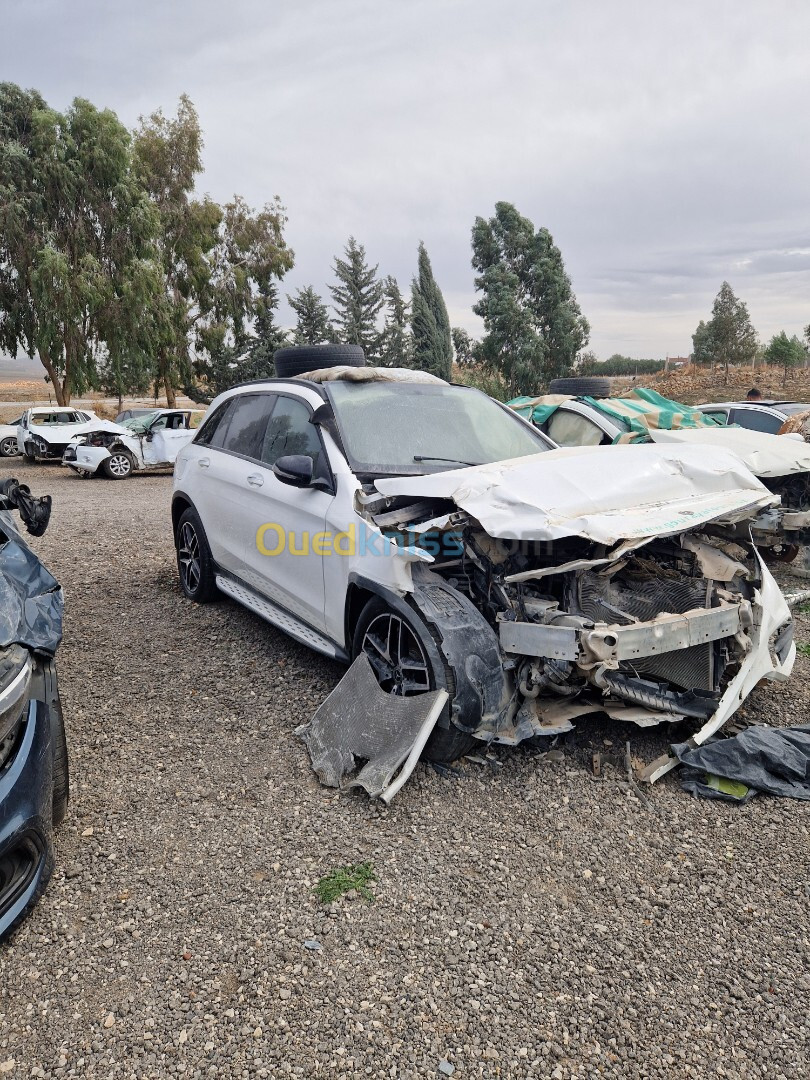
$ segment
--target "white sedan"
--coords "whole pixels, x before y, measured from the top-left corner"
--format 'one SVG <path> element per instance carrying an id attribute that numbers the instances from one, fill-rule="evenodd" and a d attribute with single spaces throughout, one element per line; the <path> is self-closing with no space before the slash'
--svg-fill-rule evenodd
<path id="1" fill-rule="evenodd" d="M 17 440 L 17 428 L 20 423 L 22 418 L 20 417 L 8 423 L 0 424 L 0 458 L 12 457 L 20 453 Z"/>

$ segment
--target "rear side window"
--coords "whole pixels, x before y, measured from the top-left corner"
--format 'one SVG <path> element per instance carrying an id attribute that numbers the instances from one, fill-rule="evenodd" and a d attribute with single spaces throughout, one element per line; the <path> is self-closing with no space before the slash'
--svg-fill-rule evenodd
<path id="1" fill-rule="evenodd" d="M 547 432 L 551 439 L 561 446 L 595 446 L 609 440 L 603 431 L 591 420 L 579 414 L 562 409 L 558 409 L 551 417 L 547 426 Z"/>
<path id="2" fill-rule="evenodd" d="M 197 445 L 221 447 L 223 437 L 227 428 L 227 422 L 235 401 L 233 397 L 220 404 L 217 408 L 201 427 L 194 441 Z"/>
<path id="3" fill-rule="evenodd" d="M 779 431 L 783 423 L 782 419 L 767 412 L 753 409 L 732 409 L 730 415 L 730 422 L 749 429 L 775 434 Z"/>
<path id="4" fill-rule="evenodd" d="M 313 462 L 313 473 L 317 472 L 321 447 L 319 434 L 310 421 L 310 411 L 304 403 L 291 397 L 279 396 L 265 432 L 261 454 L 261 461 L 269 466 L 273 466 L 280 457 L 291 455 L 302 455 L 310 457 Z"/>
<path id="5" fill-rule="evenodd" d="M 272 405 L 273 397 L 268 394 L 248 394 L 235 399 L 235 405 L 229 417 L 222 444 L 223 449 L 247 458 L 259 460 L 261 453 Z"/>

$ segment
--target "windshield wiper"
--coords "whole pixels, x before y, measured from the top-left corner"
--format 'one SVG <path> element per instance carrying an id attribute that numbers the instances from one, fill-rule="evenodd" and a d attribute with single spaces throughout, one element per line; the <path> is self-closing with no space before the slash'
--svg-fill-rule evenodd
<path id="1" fill-rule="evenodd" d="M 431 461 L 452 463 L 467 466 L 473 466 L 483 464 L 480 462 L 470 462 L 457 459 L 436 456 L 414 455 L 413 460 L 415 462 L 426 462 Z"/>

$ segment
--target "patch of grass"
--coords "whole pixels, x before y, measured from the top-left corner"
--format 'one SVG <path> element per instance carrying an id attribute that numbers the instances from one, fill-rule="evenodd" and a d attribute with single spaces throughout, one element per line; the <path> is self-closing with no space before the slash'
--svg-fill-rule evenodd
<path id="1" fill-rule="evenodd" d="M 343 894 L 354 890 L 369 902 L 376 899 L 368 886 L 377 880 L 372 863 L 365 862 L 335 869 L 320 879 L 316 885 L 313 891 L 324 905 L 333 902 Z"/>
<path id="2" fill-rule="evenodd" d="M 804 616 L 810 616 L 810 604 L 804 604 L 798 608 L 798 613 Z"/>
<path id="3" fill-rule="evenodd" d="M 797 652 L 805 656 L 810 656 L 810 642 L 802 642 L 797 644 L 796 648 Z"/>

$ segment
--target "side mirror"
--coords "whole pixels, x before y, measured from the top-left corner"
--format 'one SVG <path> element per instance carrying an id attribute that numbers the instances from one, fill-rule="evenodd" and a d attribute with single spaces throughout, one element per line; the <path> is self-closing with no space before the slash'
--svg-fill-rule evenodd
<path id="1" fill-rule="evenodd" d="M 289 455 L 279 458 L 273 466 L 272 470 L 277 479 L 281 482 L 294 487 L 305 488 L 311 486 L 313 471 L 313 463 L 310 457 L 303 455 Z"/>

